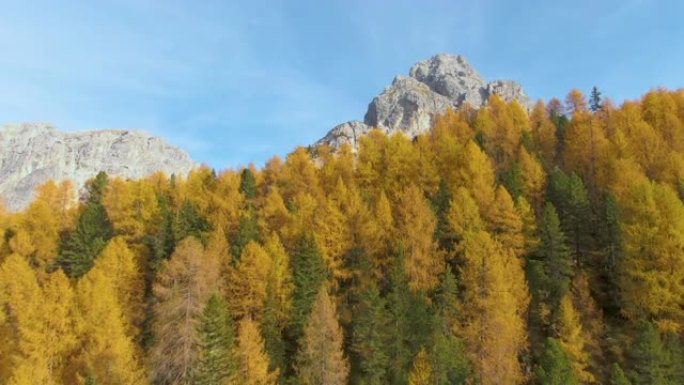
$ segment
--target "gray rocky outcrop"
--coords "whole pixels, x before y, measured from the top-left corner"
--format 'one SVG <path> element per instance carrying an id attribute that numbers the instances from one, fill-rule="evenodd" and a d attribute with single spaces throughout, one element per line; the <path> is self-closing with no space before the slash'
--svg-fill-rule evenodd
<path id="1" fill-rule="evenodd" d="M 34 189 L 48 180 L 72 180 L 76 189 L 80 189 L 88 179 L 92 178 L 100 171 L 106 171 L 109 175 L 127 178 L 141 178 L 158 171 L 169 174 L 185 175 L 192 169 L 198 166 L 186 152 L 166 143 L 160 138 L 152 136 L 140 131 L 126 130 L 101 130 L 71 133 L 59 131 L 51 126 L 43 124 L 18 124 L 0 126 L 0 194 L 7 208 L 13 211 L 22 209 L 32 200 Z"/>
<path id="2" fill-rule="evenodd" d="M 513 81 L 503 80 L 487 81 L 461 56 L 438 54 L 411 67 L 408 76 L 398 76 L 370 103 L 363 123 L 356 121 L 344 123 L 335 127 L 316 144 L 327 144 L 333 147 L 338 147 L 343 143 L 349 143 L 356 148 L 359 137 L 372 128 L 378 128 L 389 134 L 398 131 L 410 137 L 414 137 L 429 130 L 435 115 L 444 113 L 447 108 L 457 109 L 465 102 L 475 108 L 483 106 L 491 94 L 496 93 L 506 101 L 516 100 L 526 109 L 533 107 L 530 98 L 525 94 L 521 85 Z"/>

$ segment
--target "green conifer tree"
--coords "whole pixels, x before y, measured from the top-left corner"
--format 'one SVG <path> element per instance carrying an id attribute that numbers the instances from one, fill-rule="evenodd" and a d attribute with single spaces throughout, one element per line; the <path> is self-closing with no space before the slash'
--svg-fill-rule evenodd
<path id="1" fill-rule="evenodd" d="M 618 363 L 614 363 L 611 367 L 611 369 L 609 385 L 632 385 L 632 384 L 627 377 L 622 369 Z"/>
<path id="2" fill-rule="evenodd" d="M 271 280 L 267 284 L 262 320 L 262 333 L 264 340 L 266 352 L 270 358 L 269 370 L 274 371 L 277 369 L 279 373 L 287 373 L 286 346 L 283 333 L 284 330 L 278 317 L 279 307 L 278 301 Z M 280 376 L 280 381 L 284 380 L 284 376 Z"/>
<path id="3" fill-rule="evenodd" d="M 393 331 L 393 337 L 388 345 L 389 356 L 391 363 L 389 373 L 389 383 L 403 385 L 407 383 L 409 374 L 414 357 L 422 346 L 426 346 L 430 338 L 431 322 L 431 311 L 423 293 L 419 292 L 414 292 L 409 289 L 408 282 L 403 266 L 404 251 L 399 250 L 390 275 L 390 290 L 387 296 L 387 305 L 390 317 L 389 329 Z"/>
<path id="4" fill-rule="evenodd" d="M 232 238 L 230 244 L 230 248 L 234 263 L 237 263 L 246 245 L 251 241 L 257 242 L 259 239 L 259 233 L 258 224 L 253 213 L 251 211 L 246 214 L 242 214 L 239 219 L 237 233 Z"/>
<path id="5" fill-rule="evenodd" d="M 590 232 L 592 220 L 590 204 L 587 191 L 581 178 L 575 173 L 568 175 L 559 170 L 551 174 L 548 189 L 548 199 L 555 207 L 572 256 L 577 265 L 587 262 L 588 254 L 592 241 Z"/>
<path id="6" fill-rule="evenodd" d="M 471 372 L 471 368 L 463 342 L 455 333 L 454 329 L 459 316 L 458 303 L 458 286 L 450 267 L 448 266 L 433 304 L 434 308 L 434 317 L 429 347 L 429 358 L 431 363 L 433 380 L 435 385 L 448 385 L 465 384 Z"/>
<path id="7" fill-rule="evenodd" d="M 240 191 L 243 195 L 246 200 L 250 201 L 256 197 L 257 190 L 256 189 L 256 180 L 253 172 L 248 168 L 244 168 L 241 174 L 240 187 Z"/>
<path id="8" fill-rule="evenodd" d="M 546 342 L 544 353 L 540 359 L 535 371 L 537 382 L 540 385 L 578 385 L 579 383 L 574 372 L 572 365 L 566 354 L 561 347 L 560 343 L 555 338 L 548 338 Z"/>
<path id="9" fill-rule="evenodd" d="M 226 302 L 217 294 L 213 294 L 208 300 L 200 320 L 198 331 L 200 342 L 200 350 L 194 376 L 194 385 L 221 385 L 230 383 L 236 375 L 237 369 L 236 360 L 234 356 L 234 335 L 232 321 L 227 312 Z"/>
<path id="10" fill-rule="evenodd" d="M 291 330 L 290 335 L 295 342 L 301 337 L 302 331 L 312 307 L 315 298 L 320 289 L 328 277 L 328 271 L 315 238 L 312 234 L 303 234 L 300 238 L 296 249 L 292 257 L 294 289 L 292 301 L 293 312 Z"/>
<path id="11" fill-rule="evenodd" d="M 175 240 L 178 241 L 182 240 L 189 236 L 193 236 L 198 239 L 203 240 L 203 233 L 211 230 L 211 225 L 208 220 L 201 215 L 198 209 L 197 204 L 189 200 L 184 200 L 179 209 L 175 219 L 174 230 L 176 231 L 175 236 Z"/>
<path id="12" fill-rule="evenodd" d="M 548 295 L 548 305 L 550 309 L 558 309 L 561 300 L 569 290 L 570 281 L 573 274 L 573 266 L 570 254 L 566 245 L 563 231 L 561 230 L 559 220 L 555 208 L 551 203 L 547 203 L 540 228 L 540 246 L 538 250 L 538 257 L 543 262 L 545 279 L 547 285 Z"/>
<path id="13" fill-rule="evenodd" d="M 595 85 L 592 89 L 590 97 L 590 104 L 589 106 L 591 111 L 595 113 L 602 109 L 601 93 Z"/>
<path id="14" fill-rule="evenodd" d="M 620 215 L 620 209 L 617 201 L 614 195 L 609 193 L 605 196 L 603 200 L 600 214 L 601 220 L 599 221 L 598 234 L 599 247 L 602 255 L 600 270 L 602 288 L 600 300 L 603 307 L 612 315 L 618 315 L 622 306 L 622 301 L 619 284 L 619 274 L 622 262 L 625 256 L 624 251 L 624 239 Z"/>
<path id="15" fill-rule="evenodd" d="M 663 345 L 658 331 L 651 322 L 643 321 L 639 327 L 638 333 L 628 352 L 631 362 L 629 374 L 632 384 L 637 385 L 669 385 L 667 378 L 667 369 L 668 357 Z"/>
<path id="16" fill-rule="evenodd" d="M 106 245 L 113 233 L 105 208 L 102 203 L 102 199 L 107 183 L 107 173 L 101 172 L 87 185 L 88 197 L 84 209 L 78 218 L 74 229 L 63 238 L 60 249 L 60 254 L 57 258 L 57 265 L 61 267 L 70 278 L 79 278 L 91 269 L 95 259 Z"/>
<path id="17" fill-rule="evenodd" d="M 388 325 L 389 321 L 385 302 L 380 296 L 378 289 L 374 284 L 370 284 L 363 293 L 357 315 L 353 318 L 351 349 L 353 353 L 352 368 L 352 376 L 355 383 L 367 385 L 378 385 L 387 383 L 387 373 L 390 363 L 387 347 L 391 337 Z"/>

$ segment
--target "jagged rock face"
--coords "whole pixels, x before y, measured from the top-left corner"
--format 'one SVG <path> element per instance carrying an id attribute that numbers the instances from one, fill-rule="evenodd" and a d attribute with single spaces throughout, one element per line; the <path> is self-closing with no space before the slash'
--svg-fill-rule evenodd
<path id="1" fill-rule="evenodd" d="M 0 193 L 8 209 L 13 211 L 22 209 L 32 200 L 34 189 L 48 180 L 58 181 L 71 179 L 77 189 L 81 188 L 87 180 L 93 177 L 100 171 L 104 171 L 110 175 L 128 178 L 141 178 L 161 170 L 169 175 L 173 173 L 183 175 L 198 166 L 187 153 L 166 143 L 161 139 L 139 131 L 119 130 L 103 130 L 72 133 L 61 132 L 48 125 L 39 124 L 0 125 Z"/>
<path id="2" fill-rule="evenodd" d="M 369 106 L 368 111 L 365 116 L 364 123 L 369 126 L 381 128 L 388 133 L 399 130 L 412 137 L 429 130 L 434 112 L 445 111 L 447 107 L 455 107 L 454 103 L 448 98 L 432 91 L 427 85 L 411 77 L 397 76 L 391 85 L 381 95 L 377 96 Z"/>
<path id="3" fill-rule="evenodd" d="M 352 148 L 356 148 L 358 144 L 358 139 L 373 128 L 360 121 L 351 121 L 339 125 L 330 130 L 326 136 L 320 141 L 326 143 L 335 148 L 339 148 L 342 144 L 347 143 L 351 144 Z"/>
<path id="4" fill-rule="evenodd" d="M 356 148 L 360 132 L 368 132 L 371 127 L 376 127 L 390 134 L 398 130 L 411 138 L 429 130 L 435 115 L 444 113 L 447 108 L 457 109 L 465 102 L 477 109 L 485 104 L 491 94 L 496 93 L 506 101 L 518 100 L 525 109 L 533 107 L 530 98 L 525 95 L 521 85 L 513 81 L 499 80 L 488 82 L 460 56 L 438 54 L 430 59 L 419 62 L 410 69 L 409 76 L 397 76 L 389 87 L 373 99 L 364 118 L 363 126 L 357 121 L 345 123 L 337 126 L 318 142 L 337 147 L 346 142 Z"/>
<path id="5" fill-rule="evenodd" d="M 463 57 L 441 54 L 435 56 L 431 59 L 422 61 L 414 65 L 409 72 L 410 76 L 422 83 L 426 84 L 431 90 L 450 99 L 456 106 L 465 101 L 474 106 L 479 106 L 483 104 L 486 98 L 482 91 L 487 88 L 487 84 L 477 71 L 468 64 Z"/>

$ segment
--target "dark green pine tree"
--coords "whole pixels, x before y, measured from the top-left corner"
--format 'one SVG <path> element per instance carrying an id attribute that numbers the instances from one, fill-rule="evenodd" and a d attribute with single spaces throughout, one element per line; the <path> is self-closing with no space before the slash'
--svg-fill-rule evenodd
<path id="1" fill-rule="evenodd" d="M 568 291 L 570 282 L 573 275 L 573 266 L 571 257 L 566 244 L 564 234 L 560 227 L 558 216 L 554 207 L 551 203 L 547 203 L 545 207 L 543 219 L 539 230 L 540 234 L 540 245 L 538 249 L 537 254 L 543 265 L 544 275 L 543 280 L 546 285 L 546 289 L 548 293 L 547 304 L 550 309 L 558 309 L 560 302 Z"/>
<path id="2" fill-rule="evenodd" d="M 581 178 L 575 173 L 568 175 L 559 170 L 551 175 L 548 188 L 548 197 L 550 202 L 556 207 L 561 223 L 561 227 L 567 239 L 573 259 L 577 265 L 586 262 L 592 241 L 590 232 L 592 220 L 591 209 L 587 191 Z"/>
<path id="3" fill-rule="evenodd" d="M 198 329 L 198 334 L 200 341 L 200 351 L 198 357 L 198 361 L 193 374 L 193 384 L 200 385 L 208 385 L 223 384 L 236 376 L 237 366 L 234 356 L 234 335 L 232 321 L 227 312 L 226 304 L 219 295 L 215 294 L 209 298 L 202 315 Z"/>
<path id="4" fill-rule="evenodd" d="M 244 168 L 241 174 L 240 191 L 245 199 L 249 201 L 253 200 L 257 194 L 256 181 L 255 177 L 253 173 L 249 168 Z"/>
<path id="5" fill-rule="evenodd" d="M 595 85 L 592 89 L 590 97 L 590 101 L 589 106 L 591 111 L 595 113 L 602 109 L 602 106 L 601 93 Z"/>
<path id="6" fill-rule="evenodd" d="M 528 314 L 528 335 L 530 343 L 532 356 L 539 357 L 543 354 L 546 337 L 549 335 L 548 324 L 548 320 L 546 317 L 547 308 L 545 305 L 549 300 L 549 281 L 545 271 L 544 261 L 536 259 L 529 259 L 526 264 L 525 268 L 526 276 L 531 296 Z"/>
<path id="7" fill-rule="evenodd" d="M 352 322 L 352 336 L 351 340 L 352 362 L 352 384 L 379 385 L 388 383 L 387 374 L 390 362 L 387 350 L 388 344 L 392 335 L 389 326 L 389 315 L 387 311 L 385 302 L 380 296 L 379 289 L 373 284 L 369 284 L 361 297 L 361 301 L 358 307 L 358 311 Z"/>
<path id="8" fill-rule="evenodd" d="M 632 385 L 632 384 L 627 377 L 622 369 L 618 363 L 614 363 L 611 367 L 611 371 L 610 376 L 609 385 Z"/>
<path id="9" fill-rule="evenodd" d="M 64 236 L 60 246 L 60 254 L 57 258 L 57 265 L 62 268 L 70 278 L 79 278 L 93 267 L 94 260 L 100 253 L 112 236 L 112 229 L 105 209 L 103 205 L 102 200 L 107 183 L 107 173 L 101 172 L 87 184 L 88 197 L 85 206 L 78 218 L 74 230 Z"/>
<path id="10" fill-rule="evenodd" d="M 404 252 L 400 250 L 397 257 L 390 275 L 390 291 L 387 297 L 388 307 L 390 315 L 390 328 L 394 334 L 388 345 L 391 365 L 389 369 L 389 383 L 400 385 L 405 385 L 408 381 L 408 375 L 413 357 L 410 340 L 410 336 L 412 332 L 410 323 L 409 314 L 412 310 L 410 300 L 410 292 L 404 270 L 403 266 Z"/>
<path id="11" fill-rule="evenodd" d="M 196 204 L 189 200 L 184 200 L 181 205 L 176 215 L 174 227 L 175 231 L 175 240 L 179 241 L 189 236 L 193 236 L 198 239 L 205 241 L 204 233 L 211 230 L 211 225 L 207 219 L 200 214 Z"/>
<path id="12" fill-rule="evenodd" d="M 440 182 L 438 190 L 432 198 L 431 200 L 437 223 L 435 231 L 435 237 L 441 249 L 446 250 L 452 250 L 455 243 L 447 218 L 450 207 L 451 195 L 446 181 L 443 178 Z"/>
<path id="13" fill-rule="evenodd" d="M 604 309 L 611 315 L 618 315 L 622 306 L 622 302 L 621 293 L 618 280 L 620 270 L 624 257 L 624 240 L 620 216 L 620 209 L 614 194 L 609 193 L 604 196 L 600 210 L 600 219 L 598 229 L 598 237 L 599 248 L 602 255 L 600 268 L 601 278 L 600 282 L 602 286 L 599 298 Z"/>
<path id="14" fill-rule="evenodd" d="M 234 263 L 238 262 L 243 250 L 250 241 L 259 241 L 259 232 L 258 225 L 252 210 L 250 210 L 249 214 L 242 214 L 239 219 L 237 232 L 231 237 L 230 248 Z"/>
<path id="15" fill-rule="evenodd" d="M 679 337 L 676 333 L 671 332 L 666 335 L 665 342 L 665 349 L 667 354 L 668 360 L 667 376 L 670 384 L 684 384 L 684 347 Z"/>
<path id="16" fill-rule="evenodd" d="M 433 304 L 435 308 L 431 339 L 428 350 L 432 369 L 432 375 L 435 385 L 448 385 L 465 384 L 471 374 L 471 367 L 462 340 L 454 334 L 452 326 L 457 320 L 459 315 L 458 308 L 458 288 L 456 280 L 448 266 Z"/>
<path id="17" fill-rule="evenodd" d="M 432 369 L 432 375 L 436 385 L 449 385 L 466 384 L 471 374 L 471 366 L 466 353 L 462 340 L 455 335 L 445 317 L 441 316 L 436 321 L 435 328 L 433 332 L 429 353 Z"/>
<path id="18" fill-rule="evenodd" d="M 458 307 L 459 302 L 458 295 L 458 283 L 451 267 L 447 265 L 446 269 L 441 281 L 439 288 L 435 294 L 433 304 L 435 308 L 434 313 L 442 316 L 450 322 L 455 322 L 460 315 Z"/>
<path id="19" fill-rule="evenodd" d="M 505 187 L 515 202 L 522 193 L 522 173 L 519 165 L 516 161 L 512 161 L 509 169 L 501 175 L 501 182 Z"/>
<path id="20" fill-rule="evenodd" d="M 240 191 L 245 199 L 245 213 L 241 214 L 239 219 L 237 231 L 230 237 L 230 247 L 233 263 L 238 263 L 243 250 L 250 241 L 258 241 L 260 237 L 253 201 L 257 194 L 256 181 L 254 174 L 249 168 L 244 168 L 241 174 Z"/>
<path id="21" fill-rule="evenodd" d="M 547 107 L 548 114 L 549 118 L 555 126 L 556 130 L 556 135 L 557 143 L 555 151 L 556 156 L 558 159 L 564 150 L 564 146 L 565 132 L 566 128 L 569 123 L 569 119 L 567 115 L 563 112 L 562 104 L 556 99 L 552 99 L 549 103 Z"/>
<path id="22" fill-rule="evenodd" d="M 396 257 L 390 277 L 389 292 L 386 299 L 390 318 L 389 326 L 393 333 L 393 337 L 388 345 L 390 361 L 389 380 L 390 384 L 405 385 L 408 381 L 408 375 L 413 359 L 421 347 L 428 344 L 430 337 L 432 325 L 432 313 L 424 293 L 414 293 L 409 289 L 404 267 L 405 251 L 399 250 Z"/>
<path id="23" fill-rule="evenodd" d="M 176 236 L 174 216 L 169 204 L 169 196 L 159 191 L 156 196 L 159 209 L 159 213 L 160 221 L 154 234 L 148 234 L 144 241 L 151 251 L 151 257 L 149 262 L 151 271 L 155 271 L 161 262 L 169 258 L 175 249 L 176 241 Z"/>
<path id="24" fill-rule="evenodd" d="M 667 380 L 668 374 L 668 358 L 660 337 L 659 333 L 651 322 L 642 321 L 635 339 L 628 352 L 631 364 L 631 369 L 628 374 L 633 385 L 670 385 Z"/>
<path id="25" fill-rule="evenodd" d="M 546 341 L 545 350 L 535 370 L 536 380 L 539 385 L 578 385 L 579 383 L 571 363 L 566 354 L 557 340 L 549 337 Z"/>
<path id="26" fill-rule="evenodd" d="M 292 341 L 297 342 L 302 335 L 303 329 L 306 322 L 314 301 L 321 287 L 328 278 L 329 274 L 317 243 L 313 234 L 308 233 L 301 236 L 292 258 L 294 288 L 292 300 L 293 313 L 290 334 Z"/>
<path id="27" fill-rule="evenodd" d="M 278 306 L 277 299 L 274 292 L 272 282 L 267 282 L 266 295 L 263 312 L 262 323 L 262 334 L 264 339 L 266 352 L 270 358 L 269 370 L 273 370 L 278 369 L 280 373 L 287 373 L 286 345 L 284 339 L 284 332 L 286 325 L 281 325 L 282 321 L 280 321 L 277 312 L 279 311 Z M 285 378 L 285 376 L 279 376 L 281 383 Z"/>

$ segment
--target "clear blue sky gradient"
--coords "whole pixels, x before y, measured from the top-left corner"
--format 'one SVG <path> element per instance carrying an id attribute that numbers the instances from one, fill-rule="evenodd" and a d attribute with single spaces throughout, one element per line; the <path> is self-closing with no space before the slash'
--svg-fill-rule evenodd
<path id="1" fill-rule="evenodd" d="M 532 99 L 562 97 L 574 86 L 586 92 L 595 85 L 616 102 L 633 99 L 656 87 L 679 88 L 684 86 L 684 4 L 681 0 L 469 1 L 364 1 L 360 0 L 320 1 L 177 1 L 173 0 L 58 1 L 0 0 L 0 122 L 46 121 L 68 131 L 101 128 L 134 128 L 146 130 L 188 150 L 195 159 L 220 169 L 254 163 L 260 165 L 274 154 L 285 155 L 297 145 L 311 144 L 339 122 L 363 118 L 368 102 L 399 74 L 405 74 L 412 64 L 440 52 L 463 54 L 487 79 L 513 79 L 521 82 Z"/>

